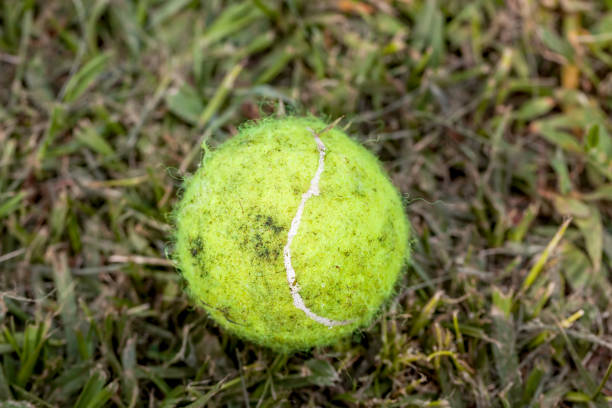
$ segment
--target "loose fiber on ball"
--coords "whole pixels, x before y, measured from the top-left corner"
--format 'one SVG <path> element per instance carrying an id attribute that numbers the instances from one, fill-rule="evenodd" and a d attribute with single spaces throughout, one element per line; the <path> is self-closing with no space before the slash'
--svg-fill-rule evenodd
<path id="1" fill-rule="evenodd" d="M 392 294 L 399 275 L 408 258 L 409 229 L 400 196 L 373 155 L 342 132 L 315 118 L 290 117 L 282 119 L 267 119 L 243 127 L 237 135 L 206 155 L 200 168 L 186 183 L 184 193 L 175 211 L 176 233 L 175 259 L 187 284 L 190 295 L 223 327 L 236 335 L 279 351 L 288 352 L 332 343 L 370 322 L 382 305 Z"/>

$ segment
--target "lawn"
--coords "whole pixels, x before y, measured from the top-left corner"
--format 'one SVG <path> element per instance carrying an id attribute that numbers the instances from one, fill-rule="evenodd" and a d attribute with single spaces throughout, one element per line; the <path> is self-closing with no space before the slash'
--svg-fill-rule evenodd
<path id="1" fill-rule="evenodd" d="M 610 407 L 612 400 L 612 0 L 475 0 L 309 0 L 0 0 L 0 402 L 0 407 L 370 407 Z M 310 114 L 334 122 L 380 158 L 393 183 L 403 195 L 406 214 L 412 225 L 411 261 L 397 286 L 397 293 L 372 324 L 335 345 L 292 354 L 280 354 L 229 335 L 189 299 L 173 261 L 173 209 L 181 195 L 183 180 L 195 172 L 204 155 L 203 144 L 212 149 L 237 133 L 242 123 L 266 117 Z"/>

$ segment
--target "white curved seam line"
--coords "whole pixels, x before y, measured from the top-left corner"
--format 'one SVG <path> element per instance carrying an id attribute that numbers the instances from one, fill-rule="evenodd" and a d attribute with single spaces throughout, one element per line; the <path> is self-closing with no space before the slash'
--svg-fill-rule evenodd
<path id="1" fill-rule="evenodd" d="M 293 239 L 297 234 L 302 217 L 306 201 L 312 197 L 319 195 L 319 181 L 324 170 L 326 149 L 324 144 L 317 133 L 310 129 L 308 129 L 314 136 L 319 154 L 318 168 L 314 176 L 311 180 L 310 187 L 308 191 L 302 194 L 302 198 L 296 213 L 291 223 L 287 241 L 283 251 L 284 261 L 286 271 L 287 279 L 292 296 L 294 306 L 305 313 L 309 318 L 329 327 L 344 325 L 348 324 L 352 321 L 336 321 L 316 314 L 309 309 L 305 304 L 299 292 L 300 288 L 296 280 L 296 274 L 292 264 L 291 255 L 291 246 Z"/>

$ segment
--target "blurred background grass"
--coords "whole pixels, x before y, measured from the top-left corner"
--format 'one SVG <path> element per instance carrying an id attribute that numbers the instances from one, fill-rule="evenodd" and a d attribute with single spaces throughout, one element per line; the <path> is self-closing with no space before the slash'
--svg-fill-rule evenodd
<path id="1" fill-rule="evenodd" d="M 201 0 L 0 0 L 0 402 L 1 407 L 346 406 L 519 407 L 608 407 L 612 400 L 612 122 L 612 1 L 537 0 L 486 1 L 382 0 L 251 0 L 241 1 Z M 379 156 L 406 200 L 406 209 L 414 227 L 413 262 L 399 288 L 399 295 L 375 325 L 335 346 L 290 356 L 281 356 L 226 335 L 187 300 L 167 254 L 172 249 L 169 216 L 183 180 L 197 168 L 203 140 L 213 147 L 233 135 L 241 122 L 265 116 L 310 113 L 329 119 L 343 116 L 342 126 Z"/>

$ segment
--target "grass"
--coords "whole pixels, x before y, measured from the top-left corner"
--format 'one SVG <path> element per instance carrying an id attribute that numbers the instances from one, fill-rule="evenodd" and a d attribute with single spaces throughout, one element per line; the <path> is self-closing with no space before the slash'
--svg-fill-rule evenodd
<path id="1" fill-rule="evenodd" d="M 612 1 L 395 1 L 209 0 L 60 1 L 0 0 L 0 402 L 0 407 L 343 406 L 438 407 L 609 407 L 612 401 Z M 414 228 L 413 261 L 392 304 L 374 325 L 335 346 L 287 357 L 228 336 L 187 300 L 169 257 L 172 230 L 169 215 L 180 191 L 181 180 L 198 168 L 203 140 L 213 147 L 234 134 L 241 122 L 267 115 L 310 112 L 332 120 L 343 115 L 342 126 L 379 156 L 406 200 L 406 210 Z"/>

